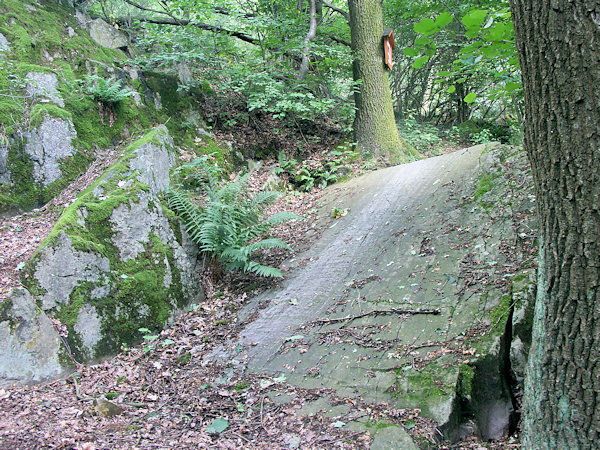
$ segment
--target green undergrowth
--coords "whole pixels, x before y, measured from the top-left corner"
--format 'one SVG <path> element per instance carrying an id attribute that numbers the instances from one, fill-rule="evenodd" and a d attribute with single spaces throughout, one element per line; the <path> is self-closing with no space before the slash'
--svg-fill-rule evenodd
<path id="1" fill-rule="evenodd" d="M 59 52 L 66 58 L 75 60 L 86 56 L 90 59 L 107 64 L 112 64 L 116 60 L 125 60 L 125 55 L 122 51 L 99 47 L 89 36 L 86 32 L 80 29 L 75 18 L 75 11 L 63 2 L 30 3 L 19 0 L 3 0 L 0 4 L 0 32 L 6 36 L 11 46 L 11 57 L 17 60 L 27 61 L 33 64 L 40 64 L 47 55 L 53 56 Z M 76 36 L 70 37 L 67 32 L 67 25 L 76 31 Z M 27 9 L 26 4 L 32 7 Z"/>
<path id="2" fill-rule="evenodd" d="M 0 187 L 0 212 L 12 208 L 28 210 L 42 204 L 51 198 L 88 167 L 94 152 L 120 145 L 130 136 L 138 134 L 158 123 L 164 123 L 178 145 L 206 154 L 213 154 L 221 167 L 231 168 L 231 157 L 211 139 L 201 139 L 198 133 L 200 102 L 204 96 L 211 95 L 210 86 L 203 82 L 182 91 L 176 75 L 147 71 L 132 79 L 127 68 L 127 56 L 122 51 L 101 47 L 79 25 L 75 17 L 75 10 L 63 2 L 30 3 L 31 9 L 19 0 L 5 0 L 0 3 L 0 31 L 9 41 L 9 48 L 0 59 L 0 107 L 0 145 L 10 146 L 10 182 Z M 31 163 L 22 150 L 22 136 L 39 126 L 49 116 L 71 121 L 77 134 L 71 144 L 81 152 L 61 163 L 62 180 L 43 190 L 31 180 Z M 55 74 L 58 81 L 57 88 L 64 102 L 64 107 L 22 95 L 27 84 L 26 75 L 31 72 Z M 115 103 L 100 102 L 90 90 L 90 80 L 99 85 L 112 78 L 122 83 L 128 94 Z M 16 162 L 15 155 L 23 160 Z M 134 96 L 131 87 L 138 92 Z M 138 105 L 140 97 L 144 104 Z"/>

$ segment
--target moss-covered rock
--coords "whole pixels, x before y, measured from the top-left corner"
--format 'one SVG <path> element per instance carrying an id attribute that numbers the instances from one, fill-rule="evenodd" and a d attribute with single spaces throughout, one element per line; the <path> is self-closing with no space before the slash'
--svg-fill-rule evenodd
<path id="1" fill-rule="evenodd" d="M 133 344 L 141 338 L 138 328 L 161 329 L 191 302 L 202 300 L 202 291 L 197 281 L 195 251 L 171 213 L 163 204 L 160 197 L 168 187 L 170 164 L 174 161 L 172 141 L 165 126 L 155 129 L 128 147 L 121 158 L 95 183 L 82 193 L 74 203 L 66 209 L 51 233 L 28 265 L 24 283 L 36 299 L 42 311 L 58 319 L 68 330 L 67 342 L 74 357 L 81 362 L 116 353 L 123 344 Z"/>

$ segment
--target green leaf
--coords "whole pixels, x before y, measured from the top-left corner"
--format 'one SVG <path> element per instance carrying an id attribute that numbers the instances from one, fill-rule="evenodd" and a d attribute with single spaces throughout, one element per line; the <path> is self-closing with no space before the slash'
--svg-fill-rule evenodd
<path id="1" fill-rule="evenodd" d="M 422 20 L 414 25 L 414 30 L 415 32 L 427 35 L 432 33 L 435 27 L 435 23 L 433 19 L 429 18 L 426 18 Z"/>
<path id="2" fill-rule="evenodd" d="M 450 86 L 447 90 L 448 93 L 454 93 L 456 90 L 456 86 Z"/>
<path id="3" fill-rule="evenodd" d="M 415 39 L 415 47 L 420 48 L 430 47 L 431 46 L 435 44 L 433 42 L 429 37 L 425 36 L 419 36 L 419 37 Z"/>
<path id="4" fill-rule="evenodd" d="M 222 418 L 218 418 L 213 420 L 211 424 L 209 424 L 206 428 L 206 432 L 210 434 L 219 434 L 226 430 L 229 426 L 229 424 L 228 420 Z"/>
<path id="5" fill-rule="evenodd" d="M 465 96 L 464 101 L 469 104 L 474 102 L 476 98 L 477 95 L 474 93 L 470 93 Z"/>
<path id="6" fill-rule="evenodd" d="M 505 36 L 506 26 L 504 23 L 497 23 L 489 29 L 485 36 L 485 39 L 490 42 L 499 41 L 503 40 Z"/>
<path id="7" fill-rule="evenodd" d="M 423 56 L 419 58 L 418 58 L 412 63 L 412 67 L 417 69 L 422 68 L 425 63 L 429 60 L 429 56 Z"/>
<path id="8" fill-rule="evenodd" d="M 507 83 L 504 89 L 507 91 L 511 92 L 522 88 L 522 84 L 519 82 L 511 82 Z"/>
<path id="9" fill-rule="evenodd" d="M 418 56 L 419 54 L 419 53 L 416 49 L 412 48 L 404 48 L 403 51 L 404 55 L 412 57 Z"/>
<path id="10" fill-rule="evenodd" d="M 446 12 L 441 14 L 436 18 L 435 23 L 436 28 L 440 29 L 440 30 L 450 23 L 451 21 L 452 23 L 453 18 L 452 14 Z"/>
<path id="11" fill-rule="evenodd" d="M 488 13 L 488 10 L 473 10 L 464 16 L 461 21 L 467 29 L 471 29 L 480 27 L 483 23 Z"/>

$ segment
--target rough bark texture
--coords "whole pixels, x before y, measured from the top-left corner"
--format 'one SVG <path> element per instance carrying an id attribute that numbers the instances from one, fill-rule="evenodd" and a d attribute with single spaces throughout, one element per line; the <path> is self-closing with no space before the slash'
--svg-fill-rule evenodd
<path id="1" fill-rule="evenodd" d="M 600 256 L 600 2 L 593 0 L 511 0 L 518 48 L 522 70 L 526 105 L 526 126 L 525 143 L 533 168 L 540 218 L 540 262 L 533 332 L 524 397 L 523 448 L 596 448 L 600 439 L 600 297 L 598 292 Z"/>
<path id="2" fill-rule="evenodd" d="M 353 65 L 354 80 L 361 80 L 361 84 L 355 93 L 356 116 L 354 123 L 355 139 L 360 150 L 365 154 L 370 154 L 375 157 L 384 156 L 394 162 L 410 159 L 410 155 L 416 154 L 415 150 L 400 138 L 398 132 L 395 121 L 387 72 L 384 67 L 383 46 L 382 36 L 383 32 L 382 0 L 348 0 L 350 15 L 351 41 L 354 58 Z"/>

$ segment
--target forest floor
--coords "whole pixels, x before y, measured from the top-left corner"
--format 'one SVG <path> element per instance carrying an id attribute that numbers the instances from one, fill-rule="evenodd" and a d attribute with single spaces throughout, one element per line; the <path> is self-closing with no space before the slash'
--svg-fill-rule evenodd
<path id="1" fill-rule="evenodd" d="M 399 404 L 387 390 L 393 373 L 410 361 L 411 370 L 419 370 L 438 354 L 451 354 L 459 364 L 476 356 L 455 337 L 473 328 L 479 307 L 465 308 L 462 322 L 454 313 L 461 304 L 444 302 L 462 289 L 459 300 L 479 290 L 482 284 L 501 283 L 512 262 L 491 276 L 488 263 L 475 247 L 491 230 L 485 221 L 475 224 L 487 213 L 469 201 L 476 186 L 480 148 L 378 171 L 349 182 L 309 194 L 284 196 L 272 211 L 285 209 L 304 216 L 307 220 L 281 225 L 276 233 L 290 242 L 297 252 L 265 255 L 268 262 L 280 265 L 287 279 L 279 282 L 229 274 L 217 282 L 202 273 L 207 298 L 157 336 L 148 336 L 145 343 L 95 365 L 79 365 L 72 375 L 50 383 L 0 389 L 0 449 L 55 448 L 70 449 L 137 448 L 415 448 L 413 442 L 422 448 L 481 448 L 482 443 L 472 436 L 457 444 L 444 443 L 436 421 L 423 415 L 420 407 Z M 42 210 L 2 221 L 0 289 L 3 293 L 15 286 L 20 263 L 25 261 L 44 238 L 64 206 L 111 161 L 108 157 L 53 204 Z M 518 448 L 518 441 L 513 437 L 485 444 L 486 448 Z M 389 317 L 407 329 L 430 330 L 402 338 Z M 267 166 L 252 179 L 255 187 L 261 186 L 268 175 Z M 432 342 L 431 330 L 443 329 L 443 344 Z M 441 310 L 442 314 L 410 314 L 416 310 Z M 348 369 L 349 361 L 356 361 L 356 370 Z M 343 212 L 332 218 L 332 209 Z M 453 311 L 450 323 L 444 314 Z M 433 324 L 442 315 L 446 322 Z"/>

